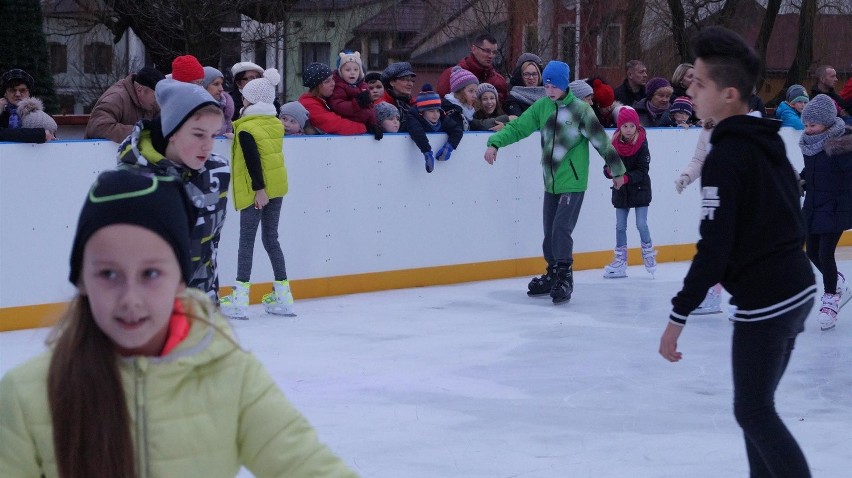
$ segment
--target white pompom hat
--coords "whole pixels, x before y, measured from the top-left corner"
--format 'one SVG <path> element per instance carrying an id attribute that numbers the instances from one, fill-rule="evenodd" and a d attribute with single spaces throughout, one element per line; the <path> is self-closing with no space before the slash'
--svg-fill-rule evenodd
<path id="1" fill-rule="evenodd" d="M 263 77 L 251 81 L 246 84 L 242 91 L 243 97 L 253 104 L 264 103 L 273 104 L 276 97 L 276 91 L 275 86 L 279 83 L 281 78 L 279 73 L 275 68 L 271 68 L 264 71 Z"/>

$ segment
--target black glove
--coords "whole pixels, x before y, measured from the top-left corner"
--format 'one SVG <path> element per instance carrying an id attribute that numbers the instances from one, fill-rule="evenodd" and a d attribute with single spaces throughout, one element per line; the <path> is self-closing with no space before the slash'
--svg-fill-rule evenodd
<path id="1" fill-rule="evenodd" d="M 369 91 L 363 91 L 357 95 L 356 98 L 358 105 L 362 108 L 367 108 L 372 102 L 371 96 Z"/>
<path id="2" fill-rule="evenodd" d="M 372 134 L 377 141 L 382 139 L 384 134 L 382 129 L 380 125 L 376 124 L 368 124 L 367 127 L 368 132 Z"/>

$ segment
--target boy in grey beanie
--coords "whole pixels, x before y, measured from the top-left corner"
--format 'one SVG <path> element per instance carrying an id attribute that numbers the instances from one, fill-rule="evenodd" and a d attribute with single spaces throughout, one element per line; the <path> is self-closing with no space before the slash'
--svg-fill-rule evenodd
<path id="1" fill-rule="evenodd" d="M 165 78 L 156 84 L 155 95 L 160 108 L 160 117 L 137 123 L 131 133 L 119 146 L 118 155 L 119 167 L 139 173 L 175 177 L 180 181 L 198 214 L 198 219 L 192 230 L 190 240 L 190 256 L 192 260 L 192 276 L 186 286 L 202 289 L 213 301 L 218 299 L 217 250 L 227 203 L 227 193 L 231 180 L 230 168 L 227 161 L 213 152 L 214 137 L 222 126 L 224 116 L 219 103 L 200 85 Z"/>
<path id="2" fill-rule="evenodd" d="M 305 107 L 299 101 L 292 101 L 281 106 L 279 117 L 285 128 L 285 135 L 295 135 L 314 134 L 305 130 L 309 127 L 308 123 L 309 117 L 309 113 Z"/>

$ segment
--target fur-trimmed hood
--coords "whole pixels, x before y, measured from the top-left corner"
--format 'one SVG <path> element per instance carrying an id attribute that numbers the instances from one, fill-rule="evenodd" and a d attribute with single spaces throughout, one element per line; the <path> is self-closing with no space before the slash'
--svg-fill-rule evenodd
<path id="1" fill-rule="evenodd" d="M 843 135 L 826 140 L 824 148 L 825 152 L 830 156 L 835 156 L 852 152 L 852 126 L 846 126 L 845 130 Z"/>

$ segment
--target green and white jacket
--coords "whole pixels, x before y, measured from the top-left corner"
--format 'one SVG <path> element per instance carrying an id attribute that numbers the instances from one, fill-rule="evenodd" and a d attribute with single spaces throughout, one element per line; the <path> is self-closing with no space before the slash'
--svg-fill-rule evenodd
<path id="1" fill-rule="evenodd" d="M 596 116 L 590 105 L 577 98 L 569 91 L 563 99 L 555 102 L 548 97 L 543 97 L 534 102 L 520 117 L 506 124 L 502 130 L 490 136 L 486 145 L 500 148 L 516 142 L 539 130 L 541 134 L 542 155 L 541 160 L 545 190 L 552 194 L 582 192 L 587 189 L 589 170 L 589 144 L 593 146 L 604 159 L 614 178 L 625 174 L 625 167 Z"/>

